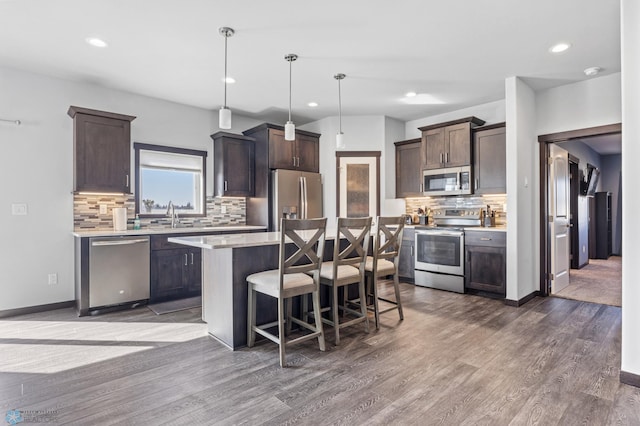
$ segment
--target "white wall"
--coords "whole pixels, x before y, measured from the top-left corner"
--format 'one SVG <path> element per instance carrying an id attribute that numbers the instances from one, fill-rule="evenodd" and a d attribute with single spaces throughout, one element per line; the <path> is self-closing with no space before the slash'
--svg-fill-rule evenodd
<path id="1" fill-rule="evenodd" d="M 73 82 L 0 67 L 0 118 L 11 117 L 22 121 L 21 127 L 0 122 L 0 141 L 4 152 L 0 159 L 0 180 L 2 184 L 2 196 L 0 200 L 0 269 L 3 274 L 0 284 L 0 310 L 68 301 L 74 299 L 73 273 L 73 213 L 72 184 L 73 138 L 72 119 L 66 114 L 70 105 L 121 113 L 138 117 L 132 123 L 132 141 L 192 148 L 209 151 L 208 165 L 207 193 L 212 194 L 212 142 L 209 135 L 217 131 L 217 113 L 211 111 L 113 90 L 86 83 Z M 260 123 L 234 115 L 234 132 Z M 11 216 L 11 203 L 28 203 L 28 216 Z M 58 273 L 58 285 L 47 285 L 48 273 Z"/>
<path id="2" fill-rule="evenodd" d="M 640 34 L 640 3 L 635 0 L 621 0 L 622 66 L 622 120 L 623 124 L 622 141 L 622 183 L 623 197 L 622 226 L 626 236 L 640 236 L 640 222 L 636 219 L 640 206 L 640 190 L 637 183 L 635 168 L 637 160 L 640 156 L 640 95 Z M 640 325 L 640 286 L 637 279 L 637 273 L 634 263 L 640 259 L 640 245 L 636 238 L 623 238 L 622 243 L 623 258 L 622 267 L 622 333 L 621 370 L 640 376 L 640 339 L 638 333 Z"/>
<path id="3" fill-rule="evenodd" d="M 405 135 L 404 139 L 409 139 L 421 137 L 421 132 L 417 129 L 420 127 L 459 119 L 470 116 L 474 116 L 485 121 L 488 124 L 504 122 L 506 117 L 505 104 L 505 100 L 501 100 L 492 102 L 433 116 L 426 117 L 415 120 L 409 121 L 405 123 Z"/>
<path id="4" fill-rule="evenodd" d="M 391 199 L 395 198 L 395 147 L 394 142 L 404 140 L 405 127 L 405 123 L 395 119 L 387 117 L 386 116 L 384 121 L 385 129 L 385 161 L 381 166 L 387 171 L 387 179 L 386 179 L 380 183 L 385 189 L 385 199 Z M 388 214 L 384 212 L 384 202 L 381 203 L 382 214 Z"/>
<path id="5" fill-rule="evenodd" d="M 621 111 L 620 94 L 621 74 L 617 73 L 541 91 L 536 94 L 536 112 L 538 119 L 537 135 L 541 135 L 617 123 L 621 122 Z"/>
<path id="6" fill-rule="evenodd" d="M 507 226 L 507 299 L 517 301 L 539 289 L 539 227 L 538 223 L 539 207 L 539 187 L 536 171 L 539 166 L 537 150 L 535 92 L 518 77 L 510 77 L 505 80 L 506 98 L 506 126 L 507 196 L 508 215 Z"/>

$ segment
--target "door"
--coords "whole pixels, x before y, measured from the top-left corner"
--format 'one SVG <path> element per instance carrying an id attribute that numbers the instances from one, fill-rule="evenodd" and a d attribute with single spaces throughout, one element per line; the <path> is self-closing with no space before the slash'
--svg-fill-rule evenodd
<path id="1" fill-rule="evenodd" d="M 298 169 L 302 171 L 317 173 L 319 172 L 319 142 L 318 138 L 300 134 L 296 134 L 297 162 Z"/>
<path id="2" fill-rule="evenodd" d="M 296 141 L 288 141 L 284 139 L 284 131 L 277 129 L 269 129 L 269 168 L 274 169 L 293 169 L 297 168 Z"/>
<path id="3" fill-rule="evenodd" d="M 273 206 L 271 229 L 274 231 L 280 231 L 280 221 L 282 217 L 294 219 L 300 218 L 301 209 L 300 202 L 300 181 L 301 173 L 296 171 L 280 169 L 272 172 L 272 184 Z"/>
<path id="4" fill-rule="evenodd" d="M 423 132 L 422 141 L 422 169 L 435 169 L 442 168 L 444 163 L 445 137 L 445 132 L 444 128 L 440 128 L 436 129 L 433 129 Z"/>
<path id="5" fill-rule="evenodd" d="M 551 293 L 554 294 L 566 287 L 569 283 L 570 251 L 570 238 L 569 234 L 570 220 L 570 209 L 569 198 L 570 194 L 568 152 L 552 143 L 550 147 L 551 163 L 549 167 L 549 198 L 548 202 L 549 208 L 549 225 L 551 261 Z"/>
<path id="6" fill-rule="evenodd" d="M 304 186 L 301 188 L 302 192 L 306 199 L 301 200 L 301 207 L 300 218 L 305 218 L 309 219 L 314 218 L 319 218 L 323 217 L 323 201 L 321 175 L 318 173 L 301 172 L 300 174 L 302 179 L 304 179 Z"/>
<path id="7" fill-rule="evenodd" d="M 336 153 L 338 156 L 338 216 L 343 217 L 375 217 L 379 215 L 379 154 L 377 151 L 374 156 L 368 156 L 363 152 L 361 157 L 355 156 L 354 152 L 341 151 Z"/>
<path id="8" fill-rule="evenodd" d="M 445 154 L 445 167 L 452 167 L 467 166 L 471 164 L 471 153 L 470 126 L 468 122 L 445 127 Z"/>

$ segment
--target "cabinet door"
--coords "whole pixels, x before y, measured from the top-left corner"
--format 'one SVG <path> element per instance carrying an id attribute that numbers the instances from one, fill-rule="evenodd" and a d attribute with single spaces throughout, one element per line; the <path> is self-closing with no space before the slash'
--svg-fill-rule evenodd
<path id="1" fill-rule="evenodd" d="M 130 121 L 92 115 L 77 114 L 74 118 L 75 132 L 75 191 L 85 190 L 130 193 Z"/>
<path id="2" fill-rule="evenodd" d="M 421 195 L 421 142 L 414 143 L 396 146 L 396 198 Z"/>
<path id="3" fill-rule="evenodd" d="M 302 171 L 319 173 L 319 139 L 314 137 L 299 134 L 296 136 L 297 160 L 297 168 Z"/>
<path id="4" fill-rule="evenodd" d="M 465 246 L 465 286 L 471 289 L 480 290 L 499 294 L 504 296 L 506 291 L 506 248 L 502 247 L 476 246 Z"/>
<path id="5" fill-rule="evenodd" d="M 184 267 L 189 263 L 189 249 L 174 249 L 170 250 L 156 250 L 151 252 L 151 278 L 150 303 L 182 298 L 186 292 L 184 276 Z"/>
<path id="6" fill-rule="evenodd" d="M 277 129 L 269 129 L 269 168 L 274 169 L 297 169 L 297 162 L 296 141 L 288 141 L 284 139 L 284 131 Z"/>
<path id="7" fill-rule="evenodd" d="M 254 143 L 251 141 L 246 141 L 234 139 L 223 139 L 223 159 L 222 170 L 224 170 L 222 195 L 229 196 L 254 196 Z"/>
<path id="8" fill-rule="evenodd" d="M 429 130 L 423 132 L 422 139 L 422 169 L 435 169 L 443 167 L 445 154 L 445 135 L 444 128 L 438 128 Z"/>
<path id="9" fill-rule="evenodd" d="M 455 167 L 471 165 L 471 140 L 470 127 L 469 123 L 463 123 L 455 125 L 448 126 L 444 129 L 445 151 L 445 167 Z"/>
<path id="10" fill-rule="evenodd" d="M 188 264 L 184 269 L 184 276 L 186 292 L 186 296 L 191 297 L 201 295 L 202 279 L 202 266 L 201 249 L 194 249 L 190 248 L 188 254 Z"/>
<path id="11" fill-rule="evenodd" d="M 474 135 L 474 193 L 479 194 L 487 194 L 506 193 L 506 138 L 505 127 L 481 131 L 477 131 Z"/>
<path id="12" fill-rule="evenodd" d="M 414 245 L 413 241 L 403 240 L 402 242 L 398 266 L 398 276 L 410 280 L 413 282 L 415 278 L 415 266 L 414 249 Z"/>

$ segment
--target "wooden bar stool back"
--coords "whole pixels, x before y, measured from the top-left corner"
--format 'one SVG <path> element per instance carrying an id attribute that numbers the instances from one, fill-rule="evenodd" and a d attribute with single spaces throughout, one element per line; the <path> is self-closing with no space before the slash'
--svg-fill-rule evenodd
<path id="1" fill-rule="evenodd" d="M 336 236 L 334 243 L 333 261 L 323 262 L 320 272 L 320 283 L 332 287 L 331 320 L 323 318 L 324 322 L 334 327 L 335 339 L 335 345 L 340 343 L 339 329 L 361 322 L 365 322 L 365 331 L 369 333 L 367 310 L 365 304 L 360 304 L 360 311 L 356 311 L 347 307 L 345 290 L 348 285 L 358 283 L 359 299 L 364 300 L 366 295 L 365 290 L 365 265 L 369 245 L 372 218 L 338 218 Z M 339 310 L 357 317 L 340 323 L 339 318 Z M 343 295 L 344 305 L 339 306 L 338 293 L 339 288 L 343 288 Z M 341 250 L 341 241 L 347 241 L 347 246 Z"/>
<path id="2" fill-rule="evenodd" d="M 403 314 L 399 288 L 398 267 L 400 249 L 402 245 L 402 236 L 405 222 L 403 216 L 397 217 L 377 217 L 374 231 L 373 254 L 368 257 L 365 265 L 365 269 L 369 286 L 373 297 L 373 308 L 375 319 L 376 329 L 379 329 L 379 318 L 380 314 L 397 309 L 398 311 L 400 320 L 403 320 Z M 393 282 L 395 294 L 395 300 L 384 298 L 378 296 L 378 278 L 393 275 Z M 380 300 L 391 306 L 381 310 L 379 306 Z"/>
<path id="3" fill-rule="evenodd" d="M 279 249 L 279 269 L 266 271 L 253 274 L 247 277 L 248 287 L 248 336 L 247 343 L 250 348 L 255 344 L 255 332 L 278 344 L 280 356 L 280 367 L 286 366 L 285 357 L 285 347 L 317 337 L 321 352 L 325 350 L 325 344 L 321 318 L 319 291 L 319 277 L 325 241 L 326 218 L 301 220 L 282 218 L 281 223 L 281 231 Z M 308 294 L 312 294 L 315 325 L 300 320 L 291 316 L 291 309 L 285 310 L 285 301 L 293 297 Z M 256 295 L 257 291 L 277 299 L 278 313 L 277 321 L 256 326 Z M 290 328 L 291 321 L 311 332 L 288 341 L 285 336 L 285 320 Z M 295 251 L 291 256 L 286 256 L 286 246 L 291 243 L 295 244 Z M 278 336 L 265 330 L 278 326 Z"/>

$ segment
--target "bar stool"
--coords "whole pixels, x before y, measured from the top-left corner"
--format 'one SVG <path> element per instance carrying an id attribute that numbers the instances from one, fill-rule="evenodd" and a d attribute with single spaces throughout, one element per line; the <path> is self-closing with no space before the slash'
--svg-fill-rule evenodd
<path id="1" fill-rule="evenodd" d="M 338 305 L 338 288 L 345 290 L 347 285 L 359 283 L 359 296 L 361 300 L 365 300 L 365 265 L 369 243 L 372 217 L 366 218 L 338 218 L 336 236 L 334 243 L 333 261 L 323 262 L 320 271 L 320 284 L 332 287 L 332 293 L 331 320 L 322 317 L 322 321 L 334 327 L 336 346 L 340 343 L 339 329 L 362 322 L 365 322 L 365 331 L 369 333 L 369 326 L 366 306 L 361 303 L 359 312 L 347 307 L 346 296 L 344 297 L 345 302 L 343 306 Z M 340 309 L 345 313 L 352 313 L 356 318 L 340 323 L 339 314 Z M 344 238 L 348 243 L 347 247 L 341 250 L 340 243 Z"/>
<path id="2" fill-rule="evenodd" d="M 282 218 L 280 227 L 281 231 L 279 249 L 279 269 L 252 274 L 247 277 L 248 289 L 248 333 L 247 346 L 252 347 L 255 342 L 255 332 L 279 344 L 280 366 L 285 368 L 285 347 L 317 337 L 319 345 L 321 351 L 325 351 L 325 344 L 321 318 L 319 291 L 319 278 L 325 239 L 326 218 L 302 220 Z M 308 294 L 312 293 L 315 326 L 307 323 L 291 316 L 291 309 L 285 309 L 285 301 L 289 302 L 292 297 Z M 261 325 L 256 325 L 256 297 L 257 291 L 277 299 L 278 313 L 277 321 Z M 312 332 L 288 341 L 285 336 L 285 321 L 289 330 L 291 321 Z M 292 242 L 295 246 L 295 251 L 292 255 L 287 257 L 285 251 L 287 244 Z M 265 330 L 278 325 L 278 336 Z"/>
<path id="3" fill-rule="evenodd" d="M 376 329 L 379 330 L 379 315 L 386 312 L 397 309 L 399 314 L 400 320 L 403 320 L 403 314 L 399 287 L 398 268 L 399 256 L 402 240 L 402 236 L 405 222 L 403 216 L 397 217 L 377 217 L 374 233 L 373 251 L 372 256 L 368 256 L 365 264 L 365 268 L 367 279 L 367 283 L 371 290 L 373 299 L 373 308 L 375 319 Z M 378 278 L 387 276 L 393 274 L 393 282 L 395 293 L 395 300 L 386 299 L 378 296 Z M 380 311 L 379 304 L 379 299 L 393 306 L 384 309 Z"/>

